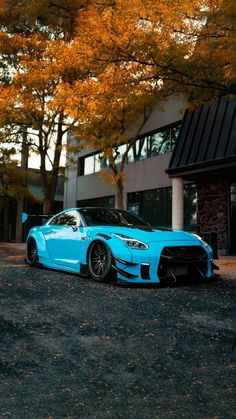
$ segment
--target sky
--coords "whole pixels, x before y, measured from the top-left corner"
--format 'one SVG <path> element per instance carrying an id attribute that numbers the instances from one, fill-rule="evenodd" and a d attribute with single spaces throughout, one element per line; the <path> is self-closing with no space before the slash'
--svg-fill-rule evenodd
<path id="1" fill-rule="evenodd" d="M 28 167 L 31 168 L 35 168 L 39 169 L 40 167 L 40 156 L 35 154 L 29 157 L 28 163 Z M 61 158 L 60 163 L 61 166 L 65 166 L 66 157 L 65 154 L 65 150 L 62 154 Z M 49 161 L 47 161 L 46 165 L 46 169 L 49 170 L 51 170 L 51 165 Z"/>

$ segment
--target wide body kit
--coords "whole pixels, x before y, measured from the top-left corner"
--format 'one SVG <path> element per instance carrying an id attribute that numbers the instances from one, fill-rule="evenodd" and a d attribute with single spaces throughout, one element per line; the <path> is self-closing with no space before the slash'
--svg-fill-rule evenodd
<path id="1" fill-rule="evenodd" d="M 84 219 L 80 213 L 81 218 L 79 222 L 68 222 L 62 225 L 53 223 L 54 217 L 42 226 L 33 227 L 29 232 L 27 239 L 27 261 L 32 265 L 40 265 L 44 267 L 62 270 L 79 274 L 91 276 L 99 281 L 107 282 L 113 280 L 120 282 L 139 283 L 157 283 L 171 279 L 175 281 L 181 278 L 200 279 L 211 278 L 213 274 L 212 248 L 197 236 L 183 231 L 175 231 L 143 225 L 85 225 Z M 73 209 L 66 212 L 77 210 L 79 214 L 80 209 Z"/>

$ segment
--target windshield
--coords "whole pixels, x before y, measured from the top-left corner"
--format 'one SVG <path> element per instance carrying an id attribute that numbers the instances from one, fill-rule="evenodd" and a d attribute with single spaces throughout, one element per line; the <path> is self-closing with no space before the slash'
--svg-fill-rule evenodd
<path id="1" fill-rule="evenodd" d="M 100 225 L 126 226 L 151 226 L 149 224 L 139 217 L 133 213 L 123 210 L 103 208 L 85 208 L 80 210 L 80 212 L 84 218 L 85 222 L 86 222 L 87 226 Z"/>

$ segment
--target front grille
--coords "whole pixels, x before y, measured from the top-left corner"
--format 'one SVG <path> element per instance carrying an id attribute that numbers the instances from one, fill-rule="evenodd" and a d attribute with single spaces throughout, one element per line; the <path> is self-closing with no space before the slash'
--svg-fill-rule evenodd
<path id="1" fill-rule="evenodd" d="M 207 254 L 203 247 L 199 246 L 171 246 L 163 248 L 161 253 L 160 260 L 157 273 L 160 280 L 170 278 L 176 280 L 181 277 L 198 278 L 205 278 L 207 271 Z"/>

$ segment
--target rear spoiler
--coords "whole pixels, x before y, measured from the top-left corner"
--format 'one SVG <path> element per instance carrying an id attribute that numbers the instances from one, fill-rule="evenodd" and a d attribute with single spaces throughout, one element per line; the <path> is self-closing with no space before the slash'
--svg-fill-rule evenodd
<path id="1" fill-rule="evenodd" d="M 28 214 L 24 212 L 22 212 L 22 223 L 25 223 L 26 222 L 28 218 L 39 218 L 47 220 L 48 219 L 52 217 L 54 215 L 48 215 L 44 214 L 42 215 L 40 214 L 36 215 L 38 214 L 32 215 L 34 214 Z"/>

